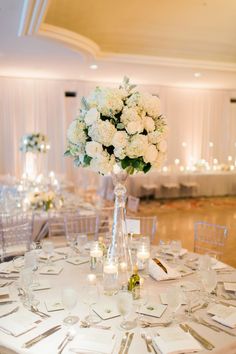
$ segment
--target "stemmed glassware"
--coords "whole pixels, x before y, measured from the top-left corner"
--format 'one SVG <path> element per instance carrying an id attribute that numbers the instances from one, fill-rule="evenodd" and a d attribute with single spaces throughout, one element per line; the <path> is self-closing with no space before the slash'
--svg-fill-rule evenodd
<path id="1" fill-rule="evenodd" d="M 131 313 L 133 304 L 133 297 L 132 292 L 131 292 L 127 290 L 120 290 L 116 296 L 117 300 L 117 308 L 119 312 L 122 317 L 122 321 L 120 324 L 120 328 L 125 330 L 129 330 L 135 327 L 136 325 L 137 324 L 133 321 L 128 321 L 127 318 L 130 313 Z"/>
<path id="2" fill-rule="evenodd" d="M 77 235 L 77 245 L 81 254 L 83 255 L 85 251 L 85 247 L 88 242 L 88 238 L 86 234 L 81 234 Z"/>
<path id="3" fill-rule="evenodd" d="M 69 232 L 66 234 L 67 244 L 68 244 L 70 248 L 70 252 L 69 257 L 73 257 L 75 254 L 75 249 L 77 238 L 77 233 L 73 232 Z"/>
<path id="4" fill-rule="evenodd" d="M 182 303 L 183 299 L 183 294 L 180 288 L 172 286 L 167 289 L 167 293 L 166 294 L 167 298 L 168 308 L 170 312 L 170 317 L 173 322 L 176 322 L 176 313 L 177 311 L 180 307 Z"/>
<path id="5" fill-rule="evenodd" d="M 85 299 L 84 303 L 85 303 L 88 305 L 89 309 L 89 314 L 85 317 L 85 321 L 90 325 L 99 323 L 100 321 L 101 323 L 101 319 L 93 312 L 92 307 L 94 305 L 97 303 L 100 297 L 100 294 L 98 286 L 96 280 L 96 275 L 94 274 L 89 274 L 88 277 L 88 285 L 86 288 Z"/>
<path id="6" fill-rule="evenodd" d="M 215 271 L 213 270 L 202 270 L 200 273 L 201 278 L 203 287 L 206 293 L 206 302 L 210 303 L 210 295 L 215 288 L 216 288 L 217 282 L 217 275 Z"/>
<path id="7" fill-rule="evenodd" d="M 46 261 L 47 266 L 50 266 L 52 264 L 51 259 L 51 258 L 53 255 L 54 250 L 54 246 L 52 241 L 44 241 L 42 247 L 42 249 L 45 254 L 47 258 L 47 263 Z"/>
<path id="8" fill-rule="evenodd" d="M 132 292 L 133 296 L 133 301 L 134 305 L 136 305 L 138 314 L 137 321 L 138 325 L 141 324 L 142 320 L 142 310 L 143 306 L 147 304 L 148 300 L 148 293 L 146 288 L 143 288 L 135 287 Z"/>
<path id="9" fill-rule="evenodd" d="M 31 306 L 36 306 L 40 303 L 39 302 L 34 296 L 32 290 L 33 278 L 33 274 L 32 269 L 28 268 L 25 268 L 21 270 L 20 275 L 20 281 L 19 283 L 24 292 L 23 303 L 25 307 L 31 308 Z"/>
<path id="10" fill-rule="evenodd" d="M 173 240 L 170 245 L 172 253 L 173 253 L 174 257 L 174 263 L 177 264 L 177 262 L 182 246 L 182 244 L 180 240 Z"/>
<path id="11" fill-rule="evenodd" d="M 36 272 L 38 269 L 37 255 L 35 251 L 30 251 L 25 253 L 24 262 L 25 269 L 26 268 L 30 268 L 34 273 L 33 282 L 33 286 L 35 286 L 39 285 L 39 281 L 36 275 Z"/>
<path id="12" fill-rule="evenodd" d="M 78 299 L 78 294 L 73 288 L 67 287 L 62 290 L 62 302 L 64 306 L 69 312 L 68 316 L 62 322 L 68 325 L 73 325 L 79 321 L 79 317 L 71 314 L 71 309 L 72 311 L 75 307 L 77 303 Z"/>

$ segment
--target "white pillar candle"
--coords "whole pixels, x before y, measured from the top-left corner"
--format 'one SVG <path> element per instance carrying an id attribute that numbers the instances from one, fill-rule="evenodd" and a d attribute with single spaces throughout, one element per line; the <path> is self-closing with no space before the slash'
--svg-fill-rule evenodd
<path id="1" fill-rule="evenodd" d="M 147 261 L 145 260 L 149 259 L 150 255 L 150 252 L 147 250 L 141 250 L 137 252 L 137 258 L 142 261 Z"/>
<path id="2" fill-rule="evenodd" d="M 123 272 L 127 270 L 127 263 L 125 262 L 121 262 L 119 265 L 121 271 Z"/>

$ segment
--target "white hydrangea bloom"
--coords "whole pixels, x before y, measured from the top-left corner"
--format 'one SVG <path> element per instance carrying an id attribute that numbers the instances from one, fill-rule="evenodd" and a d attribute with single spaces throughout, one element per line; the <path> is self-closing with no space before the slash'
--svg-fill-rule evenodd
<path id="1" fill-rule="evenodd" d="M 125 106 L 122 112 L 120 119 L 122 123 L 126 126 L 127 126 L 129 122 L 135 121 L 136 122 L 141 120 L 141 118 L 139 114 L 137 109 L 135 108 L 130 108 Z"/>
<path id="2" fill-rule="evenodd" d="M 154 144 L 158 144 L 163 138 L 162 132 L 161 134 L 159 131 L 154 131 L 148 134 L 148 139 L 149 143 Z"/>
<path id="3" fill-rule="evenodd" d="M 154 118 L 159 116 L 160 114 L 160 99 L 156 96 L 154 96 L 148 93 L 140 93 L 138 104 L 147 114 L 147 115 L 152 117 Z"/>
<path id="4" fill-rule="evenodd" d="M 131 108 L 136 107 L 138 105 L 140 96 L 140 93 L 136 92 L 134 92 L 126 101 L 126 105 Z"/>
<path id="5" fill-rule="evenodd" d="M 98 112 L 96 108 L 92 107 L 94 108 L 90 108 L 85 115 L 84 120 L 87 126 L 89 126 L 96 122 L 99 118 L 100 117 L 100 113 Z"/>
<path id="6" fill-rule="evenodd" d="M 118 89 L 104 88 L 105 89 L 100 89 L 100 91 L 97 96 L 97 108 L 100 113 L 105 116 L 111 117 L 120 112 L 123 108 L 124 104 L 122 99 L 123 97 L 124 92 L 123 91 Z"/>
<path id="7" fill-rule="evenodd" d="M 113 124 L 111 124 L 107 119 L 106 121 L 98 120 L 93 125 L 89 127 L 88 135 L 90 136 L 92 140 L 100 143 L 106 146 L 108 146 L 112 145 L 112 143 L 113 137 L 116 132 L 116 129 Z"/>
<path id="8" fill-rule="evenodd" d="M 73 144 L 82 144 L 86 142 L 86 134 L 84 130 L 86 126 L 85 125 L 84 123 L 77 120 L 74 120 L 70 125 L 67 132 L 67 137 L 70 143 L 71 142 Z"/>
<path id="9" fill-rule="evenodd" d="M 145 128 L 147 132 L 151 132 L 155 130 L 155 123 L 153 119 L 151 117 L 147 116 L 144 119 L 144 128 Z"/>
<path id="10" fill-rule="evenodd" d="M 158 152 L 155 145 L 152 144 L 148 146 L 146 150 L 143 158 L 145 163 L 152 163 L 150 164 L 154 163 L 157 158 L 158 154 Z"/>
<path id="11" fill-rule="evenodd" d="M 102 144 L 98 143 L 94 141 L 90 141 L 86 143 L 85 150 L 87 155 L 91 157 L 95 157 L 102 153 L 103 149 Z"/>
<path id="12" fill-rule="evenodd" d="M 138 122 L 133 121 L 131 122 L 129 122 L 126 127 L 126 131 L 131 135 L 138 133 L 141 133 L 143 131 L 144 127 L 142 123 L 140 122 L 142 121 L 136 121 Z"/>
<path id="13" fill-rule="evenodd" d="M 144 155 L 146 150 L 148 146 L 148 140 L 147 136 L 139 134 L 137 134 L 132 137 L 130 141 L 130 144 L 127 146 L 126 151 L 128 157 L 133 158 L 139 157 Z"/>
<path id="14" fill-rule="evenodd" d="M 122 160 L 123 159 L 126 157 L 126 153 L 125 149 L 121 148 L 115 148 L 114 151 L 115 158 L 116 157 Z"/>
<path id="15" fill-rule="evenodd" d="M 167 144 L 166 140 L 161 140 L 158 144 L 158 150 L 163 153 L 165 153 L 167 150 Z"/>
<path id="16" fill-rule="evenodd" d="M 115 163 L 115 159 L 114 155 L 112 155 L 110 156 L 107 152 L 103 151 L 101 154 L 91 160 L 90 165 L 91 168 L 96 172 L 103 174 L 107 174 L 111 172 Z"/>
<path id="17" fill-rule="evenodd" d="M 114 135 L 112 140 L 112 144 L 113 144 L 115 148 L 121 148 L 126 147 L 126 146 L 128 143 L 128 136 L 126 132 L 124 131 L 116 131 Z"/>

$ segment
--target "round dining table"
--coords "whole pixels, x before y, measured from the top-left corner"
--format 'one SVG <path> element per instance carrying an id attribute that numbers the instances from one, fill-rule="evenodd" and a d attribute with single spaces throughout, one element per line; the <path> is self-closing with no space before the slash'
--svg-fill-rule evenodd
<path id="1" fill-rule="evenodd" d="M 128 331 L 120 329 L 121 317 L 117 316 L 101 321 L 98 326 L 105 326 L 105 329 L 97 328 L 92 326 L 87 328 L 81 327 L 81 322 L 89 313 L 88 300 L 88 289 L 89 285 L 88 274 L 92 273 L 89 260 L 86 255 L 83 263 L 71 264 L 70 257 L 66 259 L 68 248 L 56 249 L 57 255 L 52 266 L 47 266 L 43 261 L 39 263 L 39 268 L 37 272 L 37 283 L 42 286 L 33 292 L 34 296 L 39 302 L 38 309 L 49 316 L 44 318 L 23 306 L 21 293 L 19 289 L 19 279 L 17 273 L 14 273 L 12 262 L 0 264 L 0 300 L 0 354 L 7 354 L 15 353 L 20 354 L 59 354 L 58 346 L 68 333 L 68 326 L 63 324 L 63 320 L 68 314 L 67 310 L 63 309 L 62 298 L 62 290 L 68 287 L 75 289 L 78 295 L 77 305 L 71 310 L 72 314 L 78 316 L 80 321 L 73 326 L 74 335 L 65 348 L 62 354 L 77 353 L 90 353 L 95 354 L 108 353 L 120 354 L 124 353 L 137 354 L 149 353 L 143 334 L 151 338 L 158 335 L 158 327 L 151 327 L 141 328 L 140 325 Z M 235 349 L 229 353 L 236 353 L 236 329 L 231 329 L 219 323 L 213 321 L 206 308 L 199 309 L 195 314 L 202 317 L 208 322 L 217 326 L 219 331 L 214 330 L 188 318 L 186 314 L 186 305 L 182 305 L 176 315 L 181 323 L 190 325 L 198 334 L 206 339 L 214 346 L 217 353 L 228 353 L 223 349 L 230 346 Z M 149 303 L 161 304 L 160 294 L 165 293 L 169 287 L 176 286 L 186 292 L 190 286 L 199 286 L 199 276 L 198 271 L 193 271 L 176 279 L 158 281 L 147 275 L 140 275 L 144 281 L 142 286 L 146 288 Z M 103 291 L 103 274 L 97 274 L 98 293 L 96 303 L 109 307 L 116 304 L 116 296 L 104 296 Z M 218 287 L 224 292 L 222 282 L 236 282 L 236 270 L 231 267 L 221 268 L 217 272 Z M 28 348 L 24 347 L 27 342 L 55 326 L 60 326 L 58 330 Z M 168 306 L 160 318 L 144 315 L 142 319 L 148 323 L 153 322 L 167 322 L 170 317 Z M 94 348 L 89 351 L 79 349 L 81 337 L 94 342 Z M 221 302 L 227 305 L 236 306 L 236 300 L 229 300 L 218 294 L 214 298 L 217 303 Z M 133 333 L 128 350 L 121 350 L 126 332 Z M 18 307 L 16 312 L 2 317 L 5 308 L 13 305 Z M 26 328 L 25 334 L 13 335 L 22 332 L 20 326 L 29 323 L 30 318 L 34 328 Z M 188 253 L 179 260 L 180 264 L 186 264 L 188 257 L 192 257 L 193 253 Z M 4 303 L 5 299 L 1 294 L 4 294 L 4 289 L 9 292 L 9 301 L 14 301 L 10 304 Z M 137 309 L 134 305 L 130 317 L 135 319 Z M 98 344 L 96 348 L 96 340 L 103 342 L 104 352 Z M 208 349 L 203 348 L 198 353 L 207 353 Z M 156 254 L 156 248 L 152 248 L 152 256 Z M 52 267 L 55 271 L 48 272 L 47 267 Z M 179 324 L 170 324 L 169 328 L 176 325 L 179 329 Z M 154 349 L 150 346 L 149 350 L 154 353 Z M 80 255 L 76 255 L 72 258 L 81 257 Z M 10 320 L 13 324 L 9 329 Z M 8 330 L 5 329 L 8 321 Z M 4 282 L 9 284 L 4 286 Z"/>

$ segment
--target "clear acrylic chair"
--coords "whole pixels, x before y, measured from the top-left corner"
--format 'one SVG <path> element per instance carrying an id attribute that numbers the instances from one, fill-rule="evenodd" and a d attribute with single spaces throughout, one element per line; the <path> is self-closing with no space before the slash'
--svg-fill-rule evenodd
<path id="1" fill-rule="evenodd" d="M 7 257 L 12 257 L 12 256 L 24 254 L 30 247 L 32 240 L 33 226 L 32 215 L 26 214 L 17 214 L 9 216 L 2 216 L 0 220 L 0 236 L 2 240 L 2 245 L 1 256 L 2 260 Z"/>
<path id="2" fill-rule="evenodd" d="M 143 236 L 149 236 L 151 242 L 153 242 L 156 234 L 157 228 L 157 217 L 155 216 L 127 216 L 127 218 L 125 219 L 138 220 L 140 221 L 140 234 Z"/>
<path id="3" fill-rule="evenodd" d="M 208 223 L 209 222 L 199 221 L 200 222 L 195 222 L 194 227 L 194 252 L 202 254 L 213 254 L 217 256 L 217 259 L 221 257 L 223 253 L 225 244 L 228 236 L 228 230 L 226 226 Z"/>
<path id="4" fill-rule="evenodd" d="M 78 209 L 70 208 L 72 209 L 64 209 L 63 207 L 63 210 L 55 211 L 50 211 L 48 214 L 48 220 L 47 224 L 48 228 L 48 232 L 49 238 L 52 238 L 61 236 L 65 237 L 66 234 L 64 218 L 67 217 L 73 218 L 74 216 L 78 215 Z"/>
<path id="5" fill-rule="evenodd" d="M 75 234 L 73 235 L 86 234 L 88 238 L 89 239 L 96 240 L 98 236 L 98 216 L 96 215 L 80 216 L 82 215 L 66 215 L 64 218 L 64 224 L 66 237 L 70 238 L 70 235 Z"/>
<path id="6" fill-rule="evenodd" d="M 112 231 L 113 220 L 114 212 L 114 208 L 113 206 L 111 207 L 105 207 L 100 210 L 97 215 L 98 215 L 98 237 L 103 237 L 107 243 L 111 239 Z"/>

